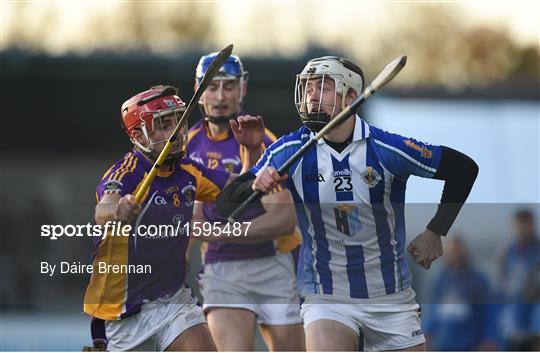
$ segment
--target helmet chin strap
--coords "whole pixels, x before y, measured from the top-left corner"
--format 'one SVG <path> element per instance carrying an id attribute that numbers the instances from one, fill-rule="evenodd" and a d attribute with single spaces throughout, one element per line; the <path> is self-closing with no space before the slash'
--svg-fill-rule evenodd
<path id="1" fill-rule="evenodd" d="M 215 124 L 228 124 L 230 120 L 235 120 L 238 116 L 239 115 L 235 113 L 233 114 L 222 116 L 206 116 L 204 119 L 209 122 Z"/>
<path id="2" fill-rule="evenodd" d="M 146 147 L 137 141 L 135 139 L 131 138 L 131 141 L 141 152 L 149 157 L 151 156 L 149 154 L 153 151 L 148 147 Z"/>
<path id="3" fill-rule="evenodd" d="M 306 114 L 306 117 L 302 119 L 303 124 L 310 130 L 316 133 L 318 132 L 327 125 L 331 118 L 329 114 L 325 112 L 317 112 L 315 113 L 310 113 Z"/>
<path id="4" fill-rule="evenodd" d="M 306 113 L 304 117 L 301 117 L 302 122 L 307 128 L 315 133 L 317 133 L 329 123 L 331 119 L 331 115 L 325 112 L 315 112 L 311 113 Z M 346 106 L 346 96 L 349 90 L 349 87 L 345 86 L 341 95 L 341 106 L 343 110 Z M 334 99 L 334 106 L 331 112 L 335 112 L 335 107 L 337 103 L 337 99 Z M 344 121 L 339 124 L 340 126 Z"/>
<path id="5" fill-rule="evenodd" d="M 151 144 L 147 147 L 143 145 L 132 137 L 131 140 L 135 147 L 144 155 L 152 161 L 156 161 L 160 154 L 151 149 L 152 143 L 147 131 L 146 127 L 143 122 L 141 125 L 141 129 L 147 141 Z M 169 154 L 165 159 L 163 165 L 173 165 L 181 158 L 185 157 L 185 151 L 186 150 L 182 149 L 179 154 Z"/>
<path id="6" fill-rule="evenodd" d="M 179 159 L 183 157 L 183 151 L 182 153 L 173 155 L 171 154 L 167 155 L 167 156 L 164 161 L 163 165 L 170 166 L 174 165 Z"/>

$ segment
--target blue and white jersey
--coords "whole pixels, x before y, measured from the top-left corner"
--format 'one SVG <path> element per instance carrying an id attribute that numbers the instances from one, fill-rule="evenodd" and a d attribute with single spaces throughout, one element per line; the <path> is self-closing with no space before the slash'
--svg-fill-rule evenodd
<path id="1" fill-rule="evenodd" d="M 390 133 L 369 125 L 356 115 L 355 129 L 352 143 L 339 153 L 325 143 L 323 138 L 291 167 L 285 186 L 292 192 L 303 239 L 298 268 L 298 283 L 301 294 L 322 294 L 345 298 L 374 298 L 398 292 L 410 287 L 411 277 L 404 256 L 406 238 L 404 216 L 405 190 L 407 178 L 411 175 L 431 178 L 438 168 L 441 156 L 441 146 L 431 145 Z M 257 175 L 268 166 L 279 167 L 315 134 L 303 127 L 298 130 L 282 137 L 269 147 L 252 171 Z"/>

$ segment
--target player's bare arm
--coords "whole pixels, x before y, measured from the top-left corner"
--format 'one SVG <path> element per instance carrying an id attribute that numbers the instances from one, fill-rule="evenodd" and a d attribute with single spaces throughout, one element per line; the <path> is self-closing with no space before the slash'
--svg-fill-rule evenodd
<path id="1" fill-rule="evenodd" d="M 109 221 L 121 221 L 127 223 L 129 223 L 138 216 L 141 210 L 141 205 L 136 200 L 135 195 L 126 195 L 122 197 L 120 194 L 114 193 L 116 194 L 108 194 L 104 196 L 96 206 L 95 211 L 95 219 L 96 223 L 102 225 Z"/>
<path id="2" fill-rule="evenodd" d="M 235 243 L 259 243 L 265 241 L 272 240 L 294 232 L 296 224 L 296 215 L 292 199 L 292 196 L 288 190 L 279 190 L 281 191 L 271 193 L 261 198 L 260 202 L 265 210 L 264 214 L 250 221 L 242 224 L 242 232 L 245 236 L 240 238 L 232 237 L 201 237 L 200 240 L 208 242 L 216 242 L 225 241 Z M 224 189 L 217 199 L 218 211 L 220 208 L 220 202 L 225 203 L 228 208 L 235 207 L 232 203 L 237 201 L 242 197 L 235 194 L 231 197 L 230 193 L 245 188 L 251 188 L 254 176 L 250 171 L 239 176 L 236 174 L 231 174 Z M 194 208 L 192 222 L 206 222 L 202 210 L 202 202 L 196 202 Z M 213 228 L 224 228 L 227 224 L 213 224 Z M 190 247 L 195 241 L 190 239 Z"/>
<path id="3" fill-rule="evenodd" d="M 227 186 L 231 184 L 239 175 L 234 173 L 231 173 L 229 177 L 226 182 L 225 186 Z M 202 216 L 202 212 L 201 205 L 199 205 L 199 209 L 197 210 L 196 211 L 200 213 L 200 216 Z"/>
<path id="4" fill-rule="evenodd" d="M 188 247 L 186 253 L 186 262 L 187 268 L 186 273 L 189 273 L 190 271 L 191 254 L 195 247 L 199 252 L 201 243 L 195 237 L 189 238 Z M 202 222 L 206 221 L 206 220 L 203 214 L 203 203 L 199 201 L 195 201 L 194 204 L 193 211 L 192 222 Z M 228 183 L 235 179 L 230 177 L 229 177 Z"/>
<path id="5" fill-rule="evenodd" d="M 432 262 L 439 258 L 443 254 L 441 237 L 446 235 L 466 200 L 478 175 L 479 167 L 471 158 L 462 153 L 447 147 L 443 146 L 440 165 L 433 178 L 445 181 L 442 197 L 436 214 L 427 226 L 425 231 L 418 235 L 408 246 L 408 250 L 414 261 L 425 269 L 429 269 Z"/>
<path id="6" fill-rule="evenodd" d="M 248 222 L 242 223 L 242 234 L 246 236 L 236 237 L 201 237 L 201 240 L 208 242 L 214 242 L 225 241 L 233 243 L 257 243 L 275 239 L 294 232 L 296 225 L 296 214 L 291 193 L 285 189 L 266 195 L 261 198 L 261 203 L 265 210 L 264 214 Z"/>
<path id="7" fill-rule="evenodd" d="M 243 172 L 249 170 L 262 155 L 263 149 L 262 145 L 265 134 L 265 128 L 262 116 L 256 116 L 244 115 L 235 120 L 230 120 L 230 125 L 236 139 L 243 148 L 244 157 L 243 160 Z M 273 206 L 268 206 L 267 214 L 270 209 L 271 216 L 267 216 L 262 220 L 255 222 L 251 222 L 250 227 L 255 226 L 248 233 L 257 232 L 257 239 L 254 238 L 251 242 L 259 242 L 273 239 L 289 233 L 281 231 L 289 228 L 287 222 L 292 219 L 284 219 L 285 214 L 282 210 L 274 210 Z M 202 203 L 197 203 L 194 208 L 193 222 L 205 222 L 202 210 Z M 281 195 L 271 197 L 267 202 L 276 203 L 285 196 Z M 232 173 L 226 183 L 226 186 L 230 185 L 239 175 Z M 268 231 L 278 232 L 272 238 L 266 239 Z M 202 239 L 208 242 L 225 240 L 218 237 L 210 239 Z M 266 221 L 271 219 L 271 217 L 276 217 L 275 222 Z M 189 244 L 193 244 L 192 240 Z M 279 221 L 284 220 L 284 223 Z M 286 202 L 289 200 L 282 200 Z M 294 231 L 294 225 L 292 231 Z"/>

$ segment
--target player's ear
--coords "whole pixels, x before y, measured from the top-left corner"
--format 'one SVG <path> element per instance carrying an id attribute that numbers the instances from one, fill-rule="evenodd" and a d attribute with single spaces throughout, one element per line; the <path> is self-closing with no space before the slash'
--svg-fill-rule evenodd
<path id="1" fill-rule="evenodd" d="M 132 140 L 137 142 L 143 146 L 147 146 L 148 145 L 148 141 L 142 132 L 138 129 L 136 129 L 133 133 L 131 139 L 132 137 Z"/>
<path id="2" fill-rule="evenodd" d="M 243 84 L 242 89 L 242 97 L 240 98 L 244 99 L 247 93 L 248 86 L 247 84 L 247 80 L 245 80 L 244 82 L 243 80 L 242 86 Z"/>
<path id="3" fill-rule="evenodd" d="M 347 93 L 345 101 L 346 105 L 349 105 L 353 100 L 357 98 L 358 94 L 357 93 L 354 89 L 349 89 Z"/>

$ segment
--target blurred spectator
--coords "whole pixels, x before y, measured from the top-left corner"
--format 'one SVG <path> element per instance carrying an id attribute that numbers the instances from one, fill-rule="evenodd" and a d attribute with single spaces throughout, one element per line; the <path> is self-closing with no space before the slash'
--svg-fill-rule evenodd
<path id="1" fill-rule="evenodd" d="M 469 260 L 465 244 L 457 237 L 448 238 L 445 254 L 445 264 L 443 270 L 435 279 L 433 290 L 433 304 L 424 305 L 423 326 L 427 340 L 428 350 L 456 351 L 487 350 L 497 350 L 494 337 L 495 333 L 492 306 L 489 302 L 489 285 L 485 277 L 474 269 Z"/>
<path id="2" fill-rule="evenodd" d="M 536 334 L 536 341 L 535 346 L 537 351 L 540 351 L 540 262 L 538 262 L 535 267 L 532 268 L 529 275 L 525 289 L 525 296 L 526 300 L 533 304 L 532 315 L 532 321 L 531 323 L 532 329 Z"/>
<path id="3" fill-rule="evenodd" d="M 532 212 L 528 210 L 520 210 L 514 215 L 515 240 L 505 252 L 502 260 L 501 287 L 504 302 L 500 319 L 506 349 L 514 351 L 537 350 L 536 342 L 540 328 L 540 319 L 536 316 L 540 315 L 540 309 L 534 304 L 532 299 L 537 295 L 537 289 L 532 282 L 535 278 L 534 274 L 538 275 L 538 265 L 540 261 L 540 242 L 535 233 L 535 224 Z"/>

